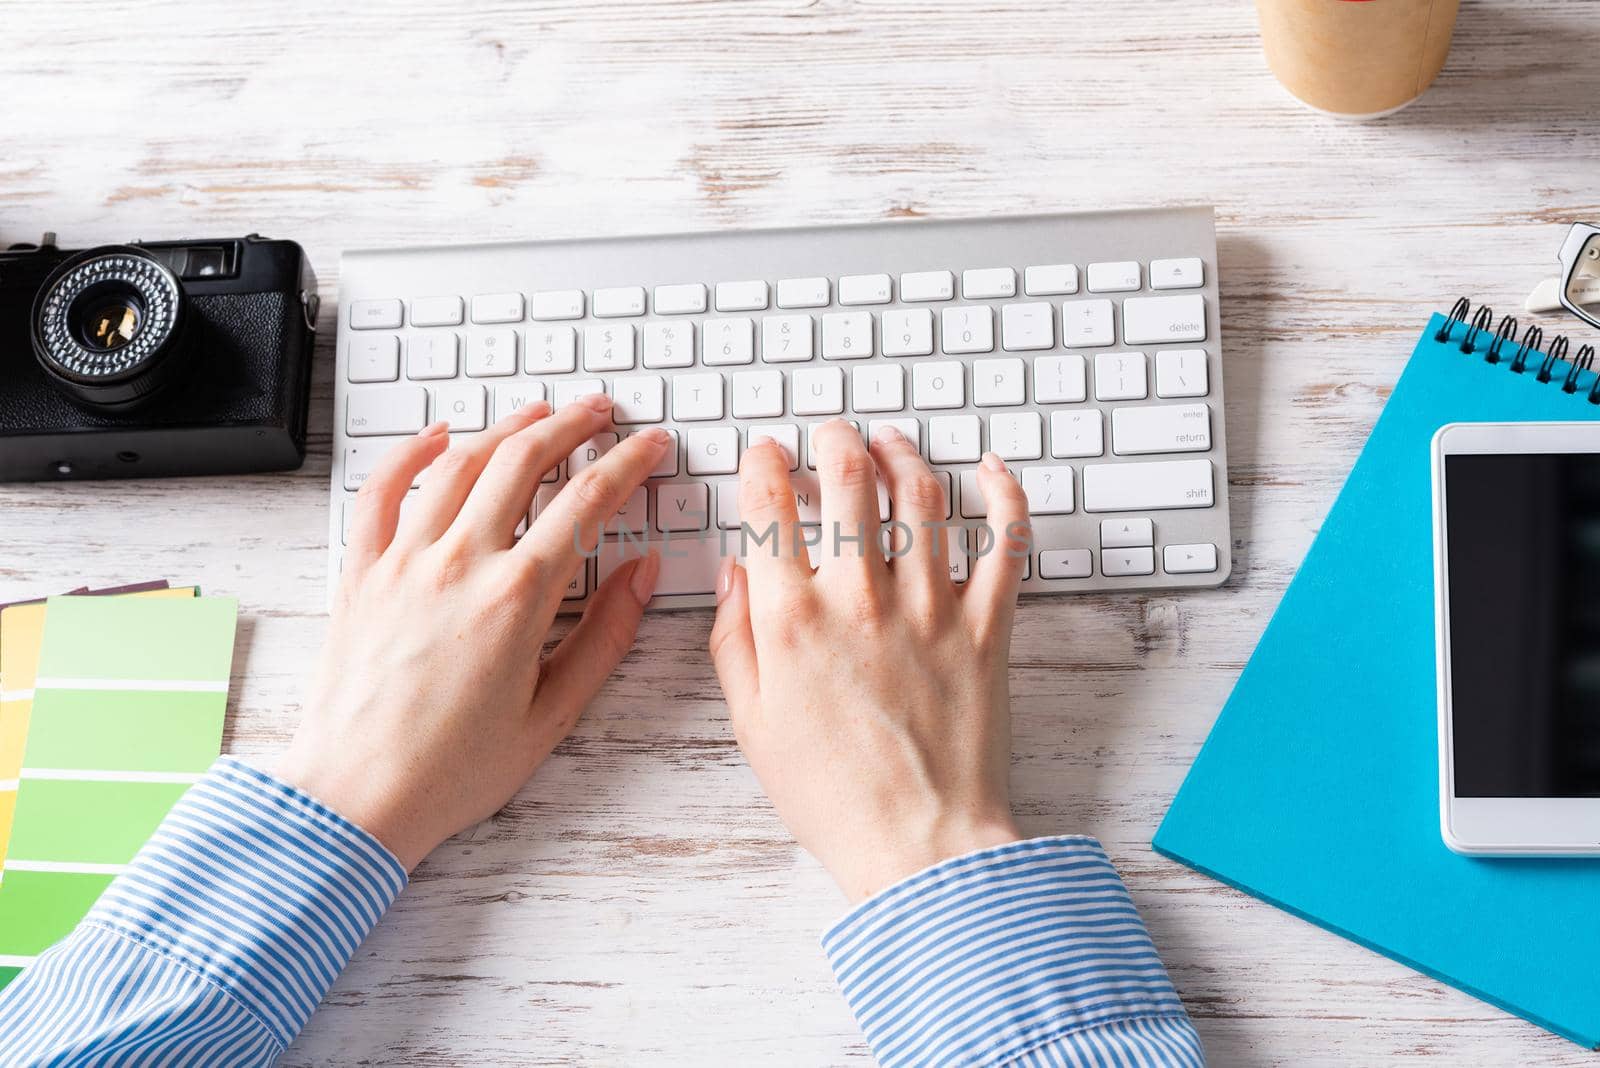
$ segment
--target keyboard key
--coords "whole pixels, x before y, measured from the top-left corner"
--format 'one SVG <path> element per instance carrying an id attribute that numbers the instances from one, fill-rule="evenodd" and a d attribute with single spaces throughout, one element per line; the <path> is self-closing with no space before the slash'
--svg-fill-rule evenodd
<path id="1" fill-rule="evenodd" d="M 1156 358 L 1156 395 L 1161 398 L 1176 398 L 1205 397 L 1209 391 L 1207 357 L 1204 349 L 1158 351 Z"/>
<path id="2" fill-rule="evenodd" d="M 358 335 L 350 339 L 347 346 L 347 378 L 351 383 L 396 382 L 399 376 L 399 339 L 393 335 Z"/>
<path id="3" fill-rule="evenodd" d="M 397 299 L 382 299 L 380 300 L 357 300 L 350 303 L 350 326 L 352 330 L 383 329 L 397 329 L 402 326 L 403 314 L 402 302 Z"/>
<path id="4" fill-rule="evenodd" d="M 883 304 L 889 303 L 891 299 L 891 282 L 889 274 L 873 274 L 867 275 L 844 276 L 839 279 L 839 303 L 844 306 Z"/>
<path id="5" fill-rule="evenodd" d="M 453 332 L 442 332 L 415 335 L 407 340 L 407 377 L 414 380 L 430 380 L 455 378 L 459 373 L 459 337 Z"/>
<path id="6" fill-rule="evenodd" d="M 620 437 L 616 433 L 606 432 L 596 435 L 573 451 L 568 458 L 568 477 L 573 478 L 596 463 L 619 443 Z"/>
<path id="7" fill-rule="evenodd" d="M 1098 401 L 1116 401 L 1146 398 L 1148 391 L 1146 373 L 1146 362 L 1143 354 L 1135 352 L 1120 352 L 1096 355 L 1095 360 L 1095 396 Z"/>
<path id="8" fill-rule="evenodd" d="M 613 410 L 612 415 L 615 424 L 637 424 L 661 422 L 665 418 L 664 404 L 665 384 L 661 376 L 646 375 L 618 377 L 612 381 Z"/>
<path id="9" fill-rule="evenodd" d="M 655 526 L 659 532 L 684 532 L 708 529 L 710 518 L 710 507 L 708 487 L 705 483 L 665 483 L 654 486 L 656 499 Z"/>
<path id="10" fill-rule="evenodd" d="M 1058 264 L 1026 267 L 1024 274 L 1024 290 L 1026 295 L 1039 296 L 1073 294 L 1078 291 L 1078 272 L 1075 264 Z"/>
<path id="11" fill-rule="evenodd" d="M 1056 411 L 1051 413 L 1051 455 L 1056 458 L 1075 458 L 1101 456 L 1104 452 L 1103 415 L 1097 408 L 1088 410 Z"/>
<path id="12" fill-rule="evenodd" d="M 628 286 L 595 289 L 593 296 L 593 315 L 598 318 L 639 316 L 645 314 L 645 292 L 643 286 Z"/>
<path id="13" fill-rule="evenodd" d="M 1206 451 L 1211 448 L 1210 411 L 1208 404 L 1187 405 L 1155 405 L 1114 409 L 1112 413 L 1112 452 L 1119 455 Z"/>
<path id="14" fill-rule="evenodd" d="M 893 427 L 915 447 L 920 450 L 921 440 L 921 423 L 915 418 L 888 418 L 871 420 L 868 425 L 868 440 L 873 443 L 877 442 L 883 429 L 887 427 Z"/>
<path id="15" fill-rule="evenodd" d="M 873 354 L 872 316 L 868 313 L 832 313 L 822 316 L 823 358 L 833 360 L 870 358 Z"/>
<path id="16" fill-rule="evenodd" d="M 1163 461 L 1086 465 L 1083 470 L 1083 506 L 1086 511 L 1108 512 L 1211 507 L 1214 503 L 1213 484 L 1213 463 L 1208 459 Z"/>
<path id="17" fill-rule="evenodd" d="M 962 276 L 962 287 L 963 297 L 970 300 L 981 299 L 1009 298 L 1016 295 L 1016 275 L 1014 269 L 1007 267 L 965 270 Z"/>
<path id="18" fill-rule="evenodd" d="M 692 321 L 678 322 L 648 322 L 643 329 L 643 366 L 652 369 L 690 367 L 694 362 L 694 347 L 695 325 Z"/>
<path id="19" fill-rule="evenodd" d="M 1004 460 L 1034 460 L 1042 458 L 1042 419 L 1037 412 L 1019 412 L 1015 413 L 997 413 L 989 416 L 990 448 Z"/>
<path id="20" fill-rule="evenodd" d="M 1108 577 L 1133 576 L 1149 575 L 1154 573 L 1154 549 L 1149 547 L 1115 549 L 1102 552 L 1102 573 Z"/>
<path id="21" fill-rule="evenodd" d="M 686 433 L 686 448 L 687 470 L 689 475 L 737 474 L 739 455 L 739 433 L 736 427 L 716 427 L 712 428 L 691 428 Z"/>
<path id="22" fill-rule="evenodd" d="M 754 361 L 754 323 L 748 318 L 705 319 L 702 331 L 702 362 L 707 366 L 748 364 Z"/>
<path id="23" fill-rule="evenodd" d="M 717 283 L 715 297 L 716 310 L 720 312 L 762 310 L 768 308 L 768 287 L 765 281 L 754 280 L 749 281 Z"/>
<path id="24" fill-rule="evenodd" d="M 605 523 L 603 528 L 606 533 L 630 533 L 636 535 L 643 535 L 648 531 L 647 516 L 647 487 L 639 486 L 633 490 L 617 513 Z"/>
<path id="25" fill-rule="evenodd" d="M 583 290 L 567 290 L 536 292 L 532 294 L 530 302 L 530 318 L 541 321 L 581 319 L 584 315 L 585 301 Z"/>
<path id="26" fill-rule="evenodd" d="M 977 462 L 981 456 L 981 426 L 979 418 L 975 415 L 933 417 L 928 421 L 929 459 L 935 463 L 958 463 Z"/>
<path id="27" fill-rule="evenodd" d="M 545 382 L 536 380 L 498 385 L 494 387 L 494 419 L 498 421 L 529 403 L 545 400 L 546 394 Z"/>
<path id="28" fill-rule="evenodd" d="M 590 569 L 588 560 L 584 560 L 579 570 L 574 576 L 566 588 L 562 600 L 579 600 L 588 595 L 589 587 L 589 573 Z"/>
<path id="29" fill-rule="evenodd" d="M 1073 471 L 1070 466 L 1031 466 L 1022 469 L 1020 481 L 1028 502 L 1028 513 L 1035 515 L 1068 514 L 1074 510 Z"/>
<path id="30" fill-rule="evenodd" d="M 1093 573 L 1092 552 L 1088 549 L 1077 549 L 1046 549 L 1039 552 L 1039 573 L 1041 578 L 1048 579 L 1090 578 Z"/>
<path id="31" fill-rule="evenodd" d="M 946 528 L 947 548 L 947 557 L 951 581 L 958 584 L 966 582 L 969 578 L 970 562 L 966 547 L 967 533 L 965 527 L 953 526 Z"/>
<path id="32" fill-rule="evenodd" d="M 1199 258 L 1153 259 L 1150 264 L 1150 276 L 1151 288 L 1155 290 L 1197 288 L 1204 284 L 1202 262 Z"/>
<path id="33" fill-rule="evenodd" d="M 844 390 L 842 369 L 835 367 L 818 367 L 795 370 L 792 375 L 792 411 L 797 416 L 831 415 L 844 413 Z"/>
<path id="34" fill-rule="evenodd" d="M 563 325 L 535 327 L 528 332 L 527 348 L 524 358 L 524 367 L 528 374 L 546 374 L 569 373 L 576 369 L 576 335 L 574 327 Z"/>
<path id="35" fill-rule="evenodd" d="M 881 313 L 882 344 L 883 354 L 890 357 L 930 355 L 933 351 L 932 311 L 925 308 L 888 310 Z"/>
<path id="36" fill-rule="evenodd" d="M 654 593 L 655 600 L 687 595 L 704 595 L 713 593 L 721 565 L 720 545 L 717 537 L 675 537 L 660 546 L 660 569 Z M 601 540 L 596 560 L 599 581 L 604 581 L 621 565 L 644 554 L 651 547 L 636 540 Z"/>
<path id="37" fill-rule="evenodd" d="M 344 450 L 344 468 L 343 485 L 346 490 L 353 491 L 359 490 L 373 471 L 389 452 L 411 438 L 408 436 L 364 439 L 349 446 Z"/>
<path id="38" fill-rule="evenodd" d="M 923 410 L 952 409 L 963 407 L 965 403 L 964 376 L 963 365 L 957 362 L 916 363 L 913 368 L 913 407 Z"/>
<path id="39" fill-rule="evenodd" d="M 584 369 L 593 372 L 631 370 L 635 365 L 635 329 L 632 323 L 609 323 L 589 326 L 584 329 Z"/>
<path id="40" fill-rule="evenodd" d="M 1125 299 L 1123 303 L 1123 335 L 1125 344 L 1157 344 L 1161 343 L 1203 341 L 1207 337 L 1204 296 L 1192 295 Z"/>
<path id="41" fill-rule="evenodd" d="M 1037 357 L 1034 361 L 1034 398 L 1036 402 L 1046 404 L 1083 402 L 1086 398 L 1086 366 L 1084 358 L 1078 354 L 1073 353 L 1060 356 Z"/>
<path id="42" fill-rule="evenodd" d="M 980 488 L 976 470 L 964 470 L 959 472 L 960 500 L 960 513 L 963 518 L 978 518 L 987 516 L 987 505 Z"/>
<path id="43" fill-rule="evenodd" d="M 411 306 L 411 322 L 414 327 L 452 326 L 461 325 L 463 318 L 463 302 L 459 296 L 440 296 L 415 298 Z"/>
<path id="44" fill-rule="evenodd" d="M 476 324 L 495 324 L 521 322 L 524 312 L 524 302 L 522 293 L 511 293 L 476 295 L 471 300 L 471 321 Z"/>
<path id="45" fill-rule="evenodd" d="M 1136 261 L 1119 261 L 1114 262 L 1090 263 L 1087 269 L 1087 290 L 1092 293 L 1134 291 L 1142 288 L 1140 264 Z"/>
<path id="46" fill-rule="evenodd" d="M 954 276 L 949 270 L 908 273 L 900 275 L 900 299 L 904 302 L 917 302 L 944 301 L 952 299 L 954 295 Z"/>
<path id="47" fill-rule="evenodd" d="M 762 360 L 771 363 L 810 361 L 813 357 L 813 332 L 812 317 L 804 314 L 764 317 L 762 321 Z"/>
<path id="48" fill-rule="evenodd" d="M 994 351 L 993 326 L 993 309 L 985 305 L 944 308 L 941 313 L 941 337 L 943 351 L 948 354 L 959 354 Z"/>
<path id="49" fill-rule="evenodd" d="M 1153 522 L 1147 518 L 1102 519 L 1100 526 L 1100 544 L 1103 549 L 1149 546 L 1154 546 Z"/>
<path id="50" fill-rule="evenodd" d="M 487 424 L 487 394 L 484 386 L 476 384 L 450 384 L 437 387 L 434 394 L 434 418 L 448 420 L 450 432 L 469 432 L 484 430 Z"/>
<path id="51" fill-rule="evenodd" d="M 826 307 L 830 302 L 831 289 L 829 279 L 825 277 L 804 278 L 780 280 L 777 284 L 777 307 L 784 309 Z"/>
<path id="52" fill-rule="evenodd" d="M 672 381 L 673 397 L 673 419 L 680 422 L 691 421 L 716 420 L 723 418 L 724 412 L 723 387 L 723 376 L 715 373 L 676 376 Z"/>
<path id="53" fill-rule="evenodd" d="M 1023 351 L 1048 349 L 1054 347 L 1053 318 L 1051 308 L 1047 302 L 1004 305 L 1002 312 L 1002 332 L 1001 347 L 1008 351 Z"/>
<path id="54" fill-rule="evenodd" d="M 1112 302 L 1104 298 L 1062 302 L 1062 344 L 1066 347 L 1106 347 L 1115 343 Z"/>
<path id="55" fill-rule="evenodd" d="M 732 414 L 735 419 L 775 418 L 784 415 L 784 375 L 777 371 L 736 372 L 732 377 Z"/>
<path id="56" fill-rule="evenodd" d="M 806 432 L 807 466 L 814 470 L 817 466 L 817 453 L 814 440 L 816 431 L 827 423 L 819 422 L 808 424 Z M 851 419 L 848 423 L 860 433 L 860 425 Z"/>
<path id="57" fill-rule="evenodd" d="M 555 382 L 553 389 L 552 408 L 558 410 L 564 408 L 584 396 L 606 392 L 604 382 L 594 379 L 581 379 L 579 380 L 560 380 Z"/>
<path id="58" fill-rule="evenodd" d="M 488 330 L 474 330 L 468 334 L 466 354 L 466 374 L 471 377 L 496 377 L 514 375 L 517 369 L 517 331 L 511 327 Z"/>
<path id="59" fill-rule="evenodd" d="M 1025 402 L 1025 362 L 1019 358 L 977 360 L 973 364 L 973 403 L 980 407 L 1018 405 Z"/>
<path id="60" fill-rule="evenodd" d="M 851 386 L 851 406 L 854 411 L 866 413 L 901 411 L 905 408 L 904 389 L 904 371 L 900 365 L 877 363 L 852 367 Z"/>
<path id="61" fill-rule="evenodd" d="M 777 442 L 785 451 L 790 461 L 790 471 L 798 470 L 800 453 L 799 428 L 792 424 L 771 424 L 749 427 L 747 433 L 747 446 L 754 446 L 758 441 L 769 440 Z M 737 485 L 733 484 L 736 491 Z"/>
<path id="62" fill-rule="evenodd" d="M 1163 549 L 1163 570 L 1169 574 L 1210 573 L 1217 571 L 1217 551 L 1215 545 L 1209 543 L 1169 545 Z"/>
<path id="63" fill-rule="evenodd" d="M 655 314 L 666 315 L 704 313 L 707 309 L 707 289 L 704 283 L 655 286 L 653 294 Z"/>

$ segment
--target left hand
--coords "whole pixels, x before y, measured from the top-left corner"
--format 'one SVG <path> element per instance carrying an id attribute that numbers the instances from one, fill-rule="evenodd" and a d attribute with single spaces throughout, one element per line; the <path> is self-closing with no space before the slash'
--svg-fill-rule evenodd
<path id="1" fill-rule="evenodd" d="M 602 526 L 646 478 L 672 439 L 659 429 L 633 434 L 563 487 L 520 541 L 513 536 L 545 474 L 592 436 L 610 427 L 610 398 L 586 397 L 553 414 L 544 402 L 528 405 L 477 436 L 454 443 L 438 423 L 394 449 L 361 489 L 329 635 L 300 727 L 275 772 L 375 834 L 410 870 L 439 842 L 502 808 L 576 723 L 586 705 L 631 646 L 641 614 L 654 589 L 660 561 L 653 555 L 621 566 L 596 592 L 579 623 L 543 662 L 539 656 L 567 586 L 583 562 L 577 546 L 593 547 Z M 423 489 L 401 517 L 401 502 L 424 467 Z"/>

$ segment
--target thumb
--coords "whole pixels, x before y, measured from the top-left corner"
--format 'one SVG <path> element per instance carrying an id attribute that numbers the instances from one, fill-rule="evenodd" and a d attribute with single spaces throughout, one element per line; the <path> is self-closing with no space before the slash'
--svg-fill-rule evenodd
<path id="1" fill-rule="evenodd" d="M 709 650 L 735 724 L 748 712 L 754 710 L 759 700 L 759 677 L 755 646 L 750 619 L 747 571 L 730 557 L 724 560 L 718 582 L 718 609 L 709 640 Z"/>
<path id="2" fill-rule="evenodd" d="M 644 608 L 650 599 L 660 571 L 660 557 L 653 553 L 618 569 L 600 586 L 575 627 L 547 658 L 535 701 L 556 718 L 574 725 L 587 705 L 632 646 Z"/>

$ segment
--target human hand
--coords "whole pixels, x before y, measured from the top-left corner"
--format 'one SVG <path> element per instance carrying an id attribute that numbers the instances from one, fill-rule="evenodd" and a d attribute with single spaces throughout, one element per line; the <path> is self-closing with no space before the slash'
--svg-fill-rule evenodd
<path id="1" fill-rule="evenodd" d="M 671 438 L 658 428 L 630 436 L 562 488 L 520 541 L 513 537 L 544 474 L 610 423 L 610 398 L 590 395 L 555 414 L 542 402 L 526 406 L 473 438 L 452 442 L 438 423 L 393 450 L 360 490 L 331 625 L 301 724 L 275 772 L 373 833 L 410 869 L 441 841 L 502 808 L 577 721 L 584 708 L 629 648 L 660 569 L 652 555 L 622 566 L 598 589 L 576 627 L 541 664 L 540 653 L 566 588 L 582 562 L 576 543 L 592 548 L 601 528 L 656 464 Z M 400 515 L 405 492 L 425 467 L 420 494 Z"/>
<path id="2" fill-rule="evenodd" d="M 767 441 L 746 451 L 740 473 L 740 518 L 758 533 L 777 527 L 777 544 L 750 548 L 744 568 L 725 563 L 711 648 L 739 744 L 781 817 L 801 845 L 819 859 L 854 903 L 942 859 L 1020 838 L 1011 816 L 1008 792 L 1010 742 L 1007 664 L 1015 600 L 1026 557 L 1028 515 L 1025 495 L 997 457 L 986 453 L 978 478 L 997 537 L 995 550 L 972 561 L 970 581 L 958 587 L 949 575 L 945 530 L 923 526 L 947 521 L 944 490 L 909 440 L 896 433 L 880 435 L 870 452 L 850 425 L 838 419 L 817 430 L 822 531 L 878 531 L 877 476 L 886 482 L 897 519 L 913 530 L 906 555 L 887 563 L 871 537 L 864 553 L 847 544 L 836 554 L 826 540 L 814 574 L 796 540 L 797 513 L 783 448 Z"/>

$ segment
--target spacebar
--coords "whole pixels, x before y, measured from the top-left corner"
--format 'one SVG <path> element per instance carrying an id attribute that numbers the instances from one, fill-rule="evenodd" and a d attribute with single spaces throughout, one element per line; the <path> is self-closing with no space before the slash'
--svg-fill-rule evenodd
<path id="1" fill-rule="evenodd" d="M 1130 511 L 1210 507 L 1214 504 L 1212 463 L 1209 459 L 1086 465 L 1083 470 L 1083 508 L 1090 512 Z"/>
<path id="2" fill-rule="evenodd" d="M 713 593 L 721 562 L 719 537 L 716 531 L 675 534 L 668 540 L 656 534 L 647 543 L 635 538 L 601 542 L 598 560 L 599 581 L 603 581 L 625 561 L 638 558 L 653 549 L 661 558 L 661 568 L 655 590 L 655 597 Z"/>

